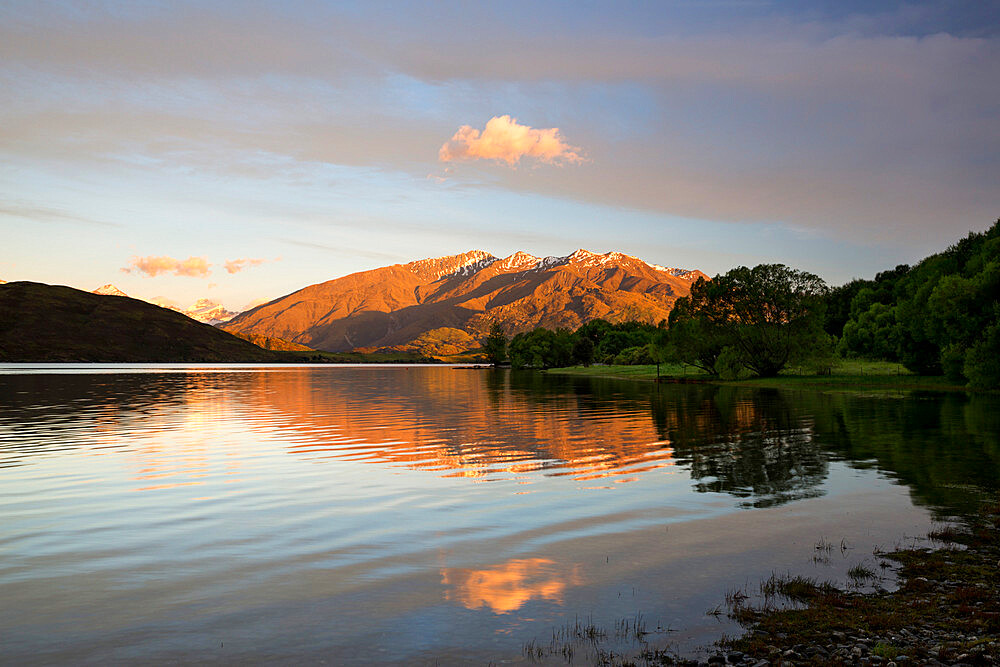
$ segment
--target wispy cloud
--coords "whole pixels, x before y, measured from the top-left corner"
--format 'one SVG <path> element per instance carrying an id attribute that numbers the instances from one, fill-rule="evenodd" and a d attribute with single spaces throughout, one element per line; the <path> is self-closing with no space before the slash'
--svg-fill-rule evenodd
<path id="1" fill-rule="evenodd" d="M 492 117 L 481 131 L 465 124 L 439 149 L 439 159 L 444 162 L 483 159 L 502 161 L 513 167 L 518 164 L 522 157 L 531 157 L 548 164 L 577 163 L 585 161 L 580 153 L 581 149 L 565 143 L 560 136 L 558 128 L 534 128 L 519 123 L 509 115 Z"/>
<path id="2" fill-rule="evenodd" d="M 180 260 L 167 256 L 153 256 L 141 257 L 135 256 L 130 259 L 129 266 L 121 269 L 124 273 L 140 273 L 153 277 L 163 273 L 171 273 L 178 276 L 199 277 L 203 278 L 209 276 L 211 265 L 205 257 L 190 257 L 184 260 Z"/>
<path id="3" fill-rule="evenodd" d="M 266 262 L 267 260 L 260 258 L 237 258 L 239 259 L 227 260 L 224 263 L 224 269 L 230 274 L 235 274 L 247 268 L 257 266 Z"/>
<path id="4" fill-rule="evenodd" d="M 119 226 L 114 223 L 107 222 L 73 214 L 63 210 L 55 208 L 30 204 L 0 202 L 0 216 L 7 216 L 40 222 L 65 222 L 106 227 L 112 227 Z"/>
<path id="5" fill-rule="evenodd" d="M 336 245 L 305 241 L 289 238 L 276 238 L 277 241 L 300 247 L 318 250 L 329 251 L 340 255 L 355 256 L 361 256 L 378 260 L 386 260 L 394 262 L 409 261 L 406 256 L 394 253 L 383 252 L 346 245 Z"/>

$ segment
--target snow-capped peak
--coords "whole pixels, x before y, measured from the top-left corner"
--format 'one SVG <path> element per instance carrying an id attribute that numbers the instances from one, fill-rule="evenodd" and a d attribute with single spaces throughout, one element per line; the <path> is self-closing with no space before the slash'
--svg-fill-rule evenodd
<path id="1" fill-rule="evenodd" d="M 219 303 L 207 298 L 198 298 L 190 308 L 184 309 L 177 302 L 161 296 L 152 298 L 149 302 L 161 307 L 176 311 L 198 321 L 213 325 L 228 321 L 236 316 L 239 312 L 229 311 Z"/>
<path id="2" fill-rule="evenodd" d="M 548 256 L 540 260 L 535 268 L 542 269 L 549 268 L 566 264 L 570 256 L 556 257 L 558 256 Z"/>
<path id="3" fill-rule="evenodd" d="M 582 248 L 577 250 L 567 257 L 569 262 L 582 262 L 601 256 L 597 254 Z"/>
<path id="4" fill-rule="evenodd" d="M 92 291 L 92 293 L 100 295 L 122 296 L 125 297 L 128 295 L 112 284 L 106 284 Z"/>
<path id="5" fill-rule="evenodd" d="M 594 253 L 583 249 L 579 249 L 567 258 L 568 263 L 589 266 L 599 266 L 614 262 L 619 262 L 625 259 L 636 259 L 618 252 L 610 252 L 603 254 Z"/>
<path id="6" fill-rule="evenodd" d="M 647 265 L 655 270 L 668 273 L 673 276 L 684 279 L 693 279 L 695 276 L 695 271 L 679 268 L 664 267 L 660 265 L 647 263 Z"/>
<path id="7" fill-rule="evenodd" d="M 459 275 L 467 276 L 475 273 L 490 265 L 498 259 L 494 256 L 481 250 L 473 250 L 457 255 L 425 259 L 408 263 L 404 266 L 416 275 L 428 280 L 436 280 L 446 276 Z"/>
<path id="8" fill-rule="evenodd" d="M 219 303 L 207 298 L 200 298 L 189 308 L 183 311 L 187 316 L 202 322 L 210 324 L 215 324 L 228 321 L 239 313 L 227 310 Z"/>
<path id="9" fill-rule="evenodd" d="M 496 267 L 502 271 L 514 271 L 531 269 L 536 267 L 540 261 L 540 258 L 522 251 L 518 251 L 513 254 L 497 262 Z"/>

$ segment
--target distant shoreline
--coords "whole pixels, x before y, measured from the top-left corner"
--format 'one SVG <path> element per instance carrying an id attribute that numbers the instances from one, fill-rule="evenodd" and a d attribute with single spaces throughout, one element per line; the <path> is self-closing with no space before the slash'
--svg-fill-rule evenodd
<path id="1" fill-rule="evenodd" d="M 839 361 L 832 366 L 830 374 L 823 375 L 805 372 L 800 369 L 771 378 L 750 378 L 735 380 L 723 380 L 712 377 L 692 367 L 682 368 L 677 364 L 661 364 L 658 376 L 656 365 L 620 366 L 579 366 L 548 369 L 542 372 L 553 375 L 614 379 L 656 383 L 692 383 L 794 390 L 825 391 L 906 391 L 915 390 L 938 391 L 955 391 L 979 393 L 997 393 L 997 390 L 979 390 L 952 383 L 942 376 L 924 376 L 912 374 L 894 363 L 869 361 Z"/>

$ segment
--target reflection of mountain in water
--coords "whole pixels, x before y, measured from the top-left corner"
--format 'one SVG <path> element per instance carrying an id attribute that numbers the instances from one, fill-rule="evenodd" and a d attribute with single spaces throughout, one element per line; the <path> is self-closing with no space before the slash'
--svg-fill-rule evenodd
<path id="1" fill-rule="evenodd" d="M 596 399 L 588 393 L 545 392 L 544 398 L 522 390 L 514 379 L 518 374 L 475 372 L 439 369 L 364 369 L 347 383 L 332 374 L 258 375 L 254 380 L 259 386 L 252 394 L 261 402 L 260 409 L 283 414 L 276 422 L 295 442 L 293 453 L 316 458 L 333 457 L 439 471 L 442 475 L 486 479 L 541 471 L 552 476 L 568 475 L 579 480 L 610 478 L 621 482 L 652 469 L 673 465 L 671 449 L 659 438 L 648 417 L 648 402 L 630 406 Z"/>
<path id="2" fill-rule="evenodd" d="M 732 494 L 751 506 L 773 505 L 819 494 L 831 459 L 844 459 L 854 466 L 878 468 L 909 486 L 917 501 L 954 512 L 973 510 L 984 490 L 996 489 L 1000 478 L 1000 398 L 991 395 L 937 394 L 886 398 L 701 385 L 658 385 L 513 372 L 479 372 L 433 368 L 318 368 L 239 372 L 208 371 L 0 376 L 0 466 L 29 465 L 35 457 L 60 449 L 85 448 L 97 455 L 113 446 L 129 456 L 139 489 L 199 482 L 207 466 L 232 466 L 231 458 L 215 450 L 232 433 L 250 430 L 285 443 L 292 454 L 315 460 L 338 459 L 433 471 L 442 476 L 488 480 L 504 477 L 529 482 L 541 476 L 564 476 L 594 484 L 626 482 L 661 470 L 688 470 L 698 491 Z"/>

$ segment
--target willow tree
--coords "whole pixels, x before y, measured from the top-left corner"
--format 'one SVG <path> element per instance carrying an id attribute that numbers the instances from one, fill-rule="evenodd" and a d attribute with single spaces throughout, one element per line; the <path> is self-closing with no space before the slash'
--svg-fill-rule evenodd
<path id="1" fill-rule="evenodd" d="M 693 285 L 689 296 L 677 300 L 669 322 L 671 343 L 678 358 L 708 370 L 717 371 L 720 357 L 735 358 L 739 364 L 761 377 L 775 376 L 790 363 L 827 350 L 830 340 L 823 330 L 825 282 L 817 276 L 779 264 L 762 264 L 752 268 L 738 267 L 709 281 L 700 279 Z"/>

